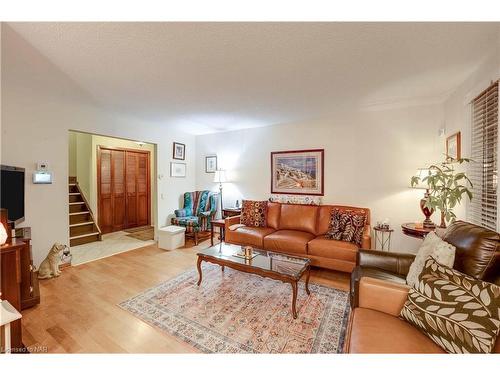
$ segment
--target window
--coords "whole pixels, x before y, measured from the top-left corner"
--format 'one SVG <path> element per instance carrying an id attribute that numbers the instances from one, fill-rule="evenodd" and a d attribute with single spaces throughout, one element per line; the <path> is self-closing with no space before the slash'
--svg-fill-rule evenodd
<path id="1" fill-rule="evenodd" d="M 498 138 L 498 92 L 499 88 L 498 81 L 490 86 L 472 101 L 471 159 L 474 161 L 470 163 L 469 176 L 473 184 L 472 194 L 473 198 L 468 210 L 468 220 L 474 223 L 496 231 L 497 229 L 497 187 L 498 167 L 497 160 Z"/>

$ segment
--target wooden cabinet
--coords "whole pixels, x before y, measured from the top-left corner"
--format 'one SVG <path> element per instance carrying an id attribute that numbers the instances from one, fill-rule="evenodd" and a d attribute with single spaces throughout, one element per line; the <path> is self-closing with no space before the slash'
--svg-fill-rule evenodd
<path id="1" fill-rule="evenodd" d="M 6 244 L 0 246 L 0 298 L 9 301 L 10 303 L 16 310 L 21 311 L 21 252 L 26 246 L 26 244 L 20 240 L 12 239 L 13 240 L 8 240 Z M 21 320 L 18 320 L 11 323 L 11 345 L 14 350 L 23 348 L 22 339 L 22 331 Z M 1 346 L 4 347 L 3 343 Z"/>
<path id="2" fill-rule="evenodd" d="M 34 306 L 40 303 L 40 299 L 39 282 L 33 263 L 31 244 L 31 239 L 21 235 L 17 240 L 24 241 L 25 245 L 20 251 L 21 271 L 21 287 L 20 291 L 21 297 L 21 309 L 23 310 Z"/>
<path id="3" fill-rule="evenodd" d="M 98 220 L 102 233 L 108 233 L 138 226 L 148 225 L 150 221 L 150 151 L 145 151 L 103 147 L 99 146 L 98 151 L 97 181 L 98 189 Z"/>

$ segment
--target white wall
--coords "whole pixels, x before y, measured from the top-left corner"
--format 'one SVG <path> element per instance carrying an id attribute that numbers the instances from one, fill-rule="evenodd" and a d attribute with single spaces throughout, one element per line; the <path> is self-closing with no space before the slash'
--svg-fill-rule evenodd
<path id="1" fill-rule="evenodd" d="M 379 111 L 344 110 L 328 120 L 244 130 L 201 136 L 196 138 L 196 181 L 198 189 L 217 189 L 217 184 L 212 183 L 213 175 L 205 173 L 205 156 L 216 154 L 220 168 L 227 169 L 232 182 L 224 186 L 224 204 L 233 206 L 236 199 L 267 199 L 270 194 L 270 151 L 325 148 L 325 194 L 322 203 L 344 204 L 370 208 L 372 212 L 372 223 L 388 218 L 394 228 L 392 250 L 414 251 L 420 242 L 401 233 L 400 226 L 403 222 L 422 221 L 423 217 L 419 207 L 419 201 L 423 195 L 423 191 L 408 188 L 410 178 L 419 167 L 441 160 L 441 141 L 438 137 L 438 130 L 442 125 L 442 105 L 425 106 Z M 438 215 L 434 213 L 433 219 L 438 222 Z"/>
<path id="2" fill-rule="evenodd" d="M 179 205 L 182 192 L 193 190 L 195 183 L 194 163 L 195 157 L 195 140 L 193 136 L 183 133 L 170 131 L 159 124 L 151 124 L 134 118 L 121 116 L 103 109 L 65 75 L 7 26 L 2 24 L 2 148 L 2 163 L 26 168 L 26 220 L 23 225 L 32 227 L 34 262 L 38 265 L 54 242 L 69 243 L 68 228 L 68 129 L 157 143 L 158 173 L 164 177 L 158 180 L 158 204 L 156 225 L 163 226 L 168 222 L 168 218 Z M 173 141 L 186 143 L 187 178 L 169 178 L 169 172 Z M 30 178 L 37 161 L 48 161 L 54 174 L 54 183 L 50 185 L 33 185 Z"/>
<path id="3" fill-rule="evenodd" d="M 74 153 L 76 174 L 71 174 L 71 166 L 72 162 L 71 153 L 72 150 L 70 146 L 70 172 L 69 176 L 77 177 L 80 188 L 87 199 L 91 198 L 90 194 L 92 190 L 93 179 L 92 178 L 93 157 L 92 152 L 92 136 L 91 134 L 76 132 L 70 132 L 70 142 L 72 133 L 75 139 L 75 145 L 76 149 Z"/>

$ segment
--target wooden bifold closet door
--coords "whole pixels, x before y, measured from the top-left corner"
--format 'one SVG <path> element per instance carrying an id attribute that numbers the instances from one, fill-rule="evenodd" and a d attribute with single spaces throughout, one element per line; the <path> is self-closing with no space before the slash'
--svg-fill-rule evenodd
<path id="1" fill-rule="evenodd" d="M 98 197 L 98 212 L 99 224 L 102 234 L 150 224 L 150 153 L 146 151 L 104 147 L 98 146 L 97 175 Z"/>

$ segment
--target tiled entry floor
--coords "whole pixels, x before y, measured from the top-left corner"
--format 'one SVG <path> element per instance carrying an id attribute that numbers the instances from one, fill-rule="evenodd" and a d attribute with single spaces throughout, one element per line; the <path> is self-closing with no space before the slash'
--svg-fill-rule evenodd
<path id="1" fill-rule="evenodd" d="M 102 235 L 102 241 L 97 241 L 73 247 L 71 247 L 72 261 L 73 266 L 81 264 L 114 255 L 120 253 L 154 244 L 156 242 L 152 240 L 148 241 L 144 241 L 128 237 L 126 232 L 122 231 Z"/>

